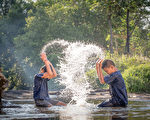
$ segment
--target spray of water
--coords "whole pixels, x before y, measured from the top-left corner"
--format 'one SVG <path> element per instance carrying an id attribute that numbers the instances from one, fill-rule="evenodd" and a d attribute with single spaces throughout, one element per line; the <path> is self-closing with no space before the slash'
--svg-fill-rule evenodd
<path id="1" fill-rule="evenodd" d="M 62 79 L 58 81 L 62 84 L 66 86 L 65 90 L 70 90 L 72 94 L 72 99 L 70 102 L 70 104 L 75 103 L 79 106 L 80 105 L 85 105 L 86 103 L 87 92 L 88 93 L 89 93 L 91 88 L 88 82 L 87 81 L 85 73 L 88 70 L 86 69 L 90 69 L 88 64 L 90 64 L 88 60 L 93 55 L 98 58 L 98 57 L 103 58 L 103 53 L 101 48 L 95 45 L 91 44 L 87 44 L 80 42 L 69 42 L 62 40 L 56 40 L 50 43 L 49 43 L 43 47 L 42 52 L 46 52 L 47 48 L 56 43 L 57 43 L 63 46 L 67 46 L 63 51 L 64 56 L 64 60 L 61 60 L 60 63 L 60 67 L 59 71 Z"/>

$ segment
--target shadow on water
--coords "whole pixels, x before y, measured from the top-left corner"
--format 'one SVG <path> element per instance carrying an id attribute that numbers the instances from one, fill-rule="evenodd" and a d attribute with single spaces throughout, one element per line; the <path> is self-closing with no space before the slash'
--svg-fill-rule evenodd
<path id="1" fill-rule="evenodd" d="M 88 103 L 85 105 L 80 106 L 74 105 L 67 105 L 67 107 L 54 106 L 50 108 L 38 107 L 35 106 L 33 100 L 34 99 L 21 99 L 17 100 L 13 99 L 15 100 L 5 100 L 4 105 L 1 105 L 0 112 L 0 119 L 10 120 L 19 120 L 17 119 L 26 120 L 101 120 L 141 120 L 146 119 L 144 120 L 150 119 L 150 100 L 144 101 L 129 101 L 129 103 L 128 107 L 124 108 L 117 107 L 115 108 L 96 108 L 96 104 L 92 103 Z"/>

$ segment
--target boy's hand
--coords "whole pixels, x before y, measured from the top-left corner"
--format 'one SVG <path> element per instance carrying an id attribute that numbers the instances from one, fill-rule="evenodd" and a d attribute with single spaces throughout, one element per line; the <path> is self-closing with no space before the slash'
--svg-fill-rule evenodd
<path id="1" fill-rule="evenodd" d="M 97 64 L 98 64 L 102 63 L 103 59 L 99 58 L 96 63 Z"/>
<path id="2" fill-rule="evenodd" d="M 41 53 L 40 56 L 43 62 L 45 62 L 47 59 L 46 53 Z"/>
<path id="3" fill-rule="evenodd" d="M 49 73 L 44 73 L 42 77 L 42 78 L 47 79 L 45 78 L 51 79 L 52 77 L 47 74 Z"/>
<path id="4" fill-rule="evenodd" d="M 100 59 L 100 57 L 96 62 L 97 65 L 98 63 Z"/>
<path id="5" fill-rule="evenodd" d="M 99 67 L 102 68 L 102 65 L 103 59 L 99 59 L 101 60 L 97 63 L 101 66 Z"/>
<path id="6" fill-rule="evenodd" d="M 97 62 L 96 61 L 96 66 L 100 65 L 100 69 L 102 66 L 103 59 L 99 58 Z"/>

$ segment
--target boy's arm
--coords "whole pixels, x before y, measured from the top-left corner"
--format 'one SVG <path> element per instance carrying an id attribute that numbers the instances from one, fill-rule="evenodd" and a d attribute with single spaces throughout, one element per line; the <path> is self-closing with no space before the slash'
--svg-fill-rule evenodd
<path id="1" fill-rule="evenodd" d="M 100 76 L 100 82 L 101 84 L 105 84 L 104 77 L 102 72 L 102 68 L 101 65 L 99 65 L 99 76 Z M 101 64 L 101 63 L 100 63 Z"/>
<path id="2" fill-rule="evenodd" d="M 52 71 L 50 68 L 49 61 L 47 60 L 44 61 L 46 67 L 47 73 L 49 76 L 53 76 L 53 72 Z"/>
<path id="3" fill-rule="evenodd" d="M 46 66 L 47 72 L 45 73 L 44 74 L 42 78 L 46 78 L 51 79 L 57 76 L 57 74 L 53 66 L 50 62 L 50 61 L 47 60 L 46 63 L 45 65 L 47 66 L 46 64 L 48 64 L 48 68 Z M 47 71 L 50 70 L 50 72 Z"/>
<path id="4" fill-rule="evenodd" d="M 105 83 L 104 78 L 102 71 L 102 64 L 103 60 L 101 59 L 100 58 L 96 64 L 96 66 L 98 77 L 99 79 L 101 84 L 104 84 Z"/>
<path id="5" fill-rule="evenodd" d="M 96 62 L 96 69 L 98 78 L 100 79 L 99 72 L 99 63 L 98 63 L 100 59 Z"/>
<path id="6" fill-rule="evenodd" d="M 48 78 L 49 79 L 53 78 L 57 76 L 57 74 L 53 66 L 50 62 L 50 61 L 47 60 L 47 57 L 45 53 L 42 53 L 41 56 L 41 58 L 45 64 L 47 71 L 48 72 L 44 73 L 43 78 Z M 52 68 L 52 69 L 51 70 L 51 68 Z"/>
<path id="7" fill-rule="evenodd" d="M 50 68 L 52 71 L 53 75 L 51 76 L 56 77 L 57 75 L 56 70 L 54 68 L 51 62 L 49 61 Z"/>

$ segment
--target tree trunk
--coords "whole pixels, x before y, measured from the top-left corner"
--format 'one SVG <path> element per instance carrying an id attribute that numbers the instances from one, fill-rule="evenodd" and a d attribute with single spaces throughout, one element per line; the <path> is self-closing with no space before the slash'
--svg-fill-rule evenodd
<path id="1" fill-rule="evenodd" d="M 0 70 L 0 102 L 1 104 L 2 95 L 5 88 L 8 87 L 8 81 L 5 77 L 1 72 L 1 68 Z"/>
<path id="2" fill-rule="evenodd" d="M 108 22 L 110 30 L 110 53 L 113 54 L 113 42 L 112 38 L 113 38 L 112 32 L 112 28 L 111 17 L 111 13 L 108 17 Z"/>
<path id="3" fill-rule="evenodd" d="M 127 9 L 127 16 L 126 20 L 127 28 L 127 35 L 126 42 L 125 53 L 129 54 L 130 52 L 130 35 L 129 31 L 130 33 L 129 28 L 129 9 Z"/>

